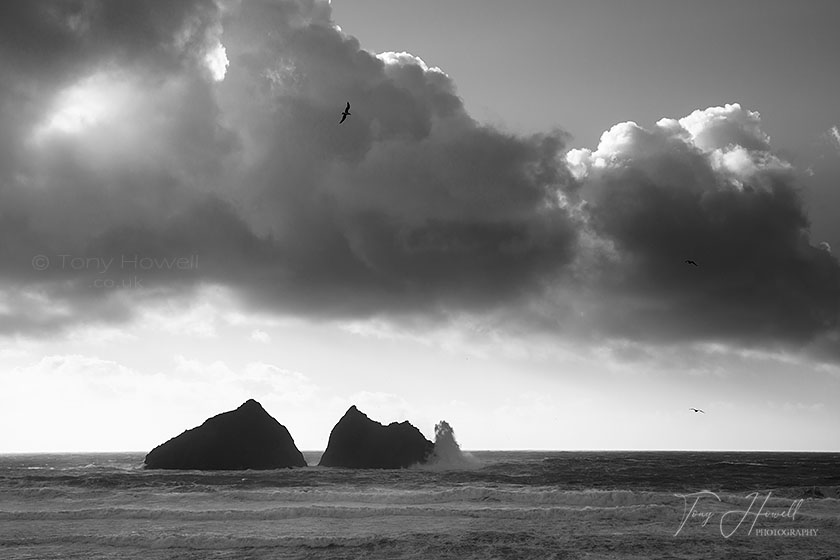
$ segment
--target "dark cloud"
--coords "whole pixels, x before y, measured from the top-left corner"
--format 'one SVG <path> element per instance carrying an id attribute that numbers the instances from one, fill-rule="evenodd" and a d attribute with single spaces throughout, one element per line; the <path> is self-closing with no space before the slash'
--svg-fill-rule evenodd
<path id="1" fill-rule="evenodd" d="M 782 161 L 773 156 L 756 125 L 758 115 L 732 105 L 696 113 L 680 121 L 661 121 L 654 130 L 645 130 L 632 123 L 621 124 L 605 134 L 597 151 L 572 151 L 570 161 L 583 163 L 579 170 L 585 177 L 593 233 L 611 242 L 616 256 L 602 272 L 611 278 L 603 291 L 606 305 L 600 310 L 605 331 L 624 337 L 658 340 L 716 340 L 745 343 L 802 343 L 836 327 L 840 305 L 840 269 L 836 260 L 808 237 L 809 224 L 796 183 L 796 174 Z M 686 266 L 685 259 L 695 260 L 700 267 Z"/>
<path id="2" fill-rule="evenodd" d="M 83 74 L 98 65 L 115 64 L 123 65 L 150 64 L 176 71 L 201 58 L 221 30 L 218 25 L 219 7 L 213 0 L 153 0 L 142 2 L 127 0 L 98 1 L 90 0 L 59 0 L 35 2 L 11 0 L 0 6 L 0 45 L 4 70 L 15 70 L 18 77 L 34 77 L 53 83 Z"/>
<path id="3" fill-rule="evenodd" d="M 0 85 L 0 293 L 26 295 L 0 307 L 0 330 L 43 331 L 89 321 L 120 321 L 158 297 L 189 296 L 199 285 L 223 285 L 256 309 L 321 317 L 440 317 L 459 312 L 487 313 L 515 324 L 582 337 L 612 337 L 644 341 L 738 340 L 750 344 L 804 344 L 836 329 L 839 276 L 835 257 L 812 242 L 791 166 L 773 154 L 758 115 L 734 105 L 698 111 L 681 120 L 663 120 L 651 131 L 626 122 L 606 132 L 598 149 L 566 151 L 567 137 L 559 130 L 531 136 L 513 135 L 476 122 L 466 111 L 451 77 L 408 53 L 370 53 L 334 25 L 325 1 L 226 2 L 193 1 L 127 2 L 6 3 L 1 10 L 0 64 L 11 80 Z M 145 258 L 156 264 L 141 271 L 143 289 L 90 289 L 96 279 L 123 281 L 137 272 L 118 263 Z M 179 268 L 164 263 L 196 255 L 198 266 Z M 353 116 L 339 126 L 340 111 L 349 99 Z M 51 259 L 45 271 L 33 265 L 37 254 Z M 109 259 L 114 263 L 107 273 L 95 268 Z M 699 269 L 682 264 L 686 258 L 697 260 Z"/>
<path id="4" fill-rule="evenodd" d="M 7 286 L 42 293 L 47 300 L 72 306 L 75 301 L 99 297 L 103 305 L 75 311 L 80 321 L 97 319 L 105 306 L 119 316 L 157 294 L 180 293 L 205 282 L 231 286 L 243 299 L 263 308 L 329 316 L 424 312 L 444 308 L 479 309 L 531 293 L 573 256 L 576 230 L 558 195 L 574 182 L 558 159 L 564 145 L 561 132 L 522 139 L 479 125 L 467 115 L 449 77 L 407 53 L 370 54 L 332 25 L 326 2 L 250 2 L 221 9 L 207 3 L 132 3 L 126 16 L 109 3 L 89 2 L 35 10 L 22 5 L 6 13 L 34 36 L 59 37 L 36 52 L 17 78 L 38 80 L 42 61 L 58 65 L 65 75 L 40 96 L 36 109 L 14 131 L 24 151 L 12 155 L 16 169 L 4 180 L 4 207 L 15 207 L 14 218 L 4 215 L 3 228 L 15 231 L 1 242 Z M 134 258 L 169 259 L 199 254 L 201 266 L 188 274 L 157 266 L 142 272 L 143 291 L 90 291 L 90 283 L 106 277 L 121 282 L 135 271 L 118 264 Z M 202 64 L 220 39 L 232 64 L 224 81 L 214 84 Z M 353 100 L 353 117 L 339 129 L 336 119 L 345 99 Z M 51 259 L 48 270 L 35 270 L 29 261 L 39 254 Z M 6 52 L 31 44 L 11 39 Z M 25 313 L 19 312 L 17 325 L 26 328 Z M 96 269 L 112 263 L 108 273 Z"/>

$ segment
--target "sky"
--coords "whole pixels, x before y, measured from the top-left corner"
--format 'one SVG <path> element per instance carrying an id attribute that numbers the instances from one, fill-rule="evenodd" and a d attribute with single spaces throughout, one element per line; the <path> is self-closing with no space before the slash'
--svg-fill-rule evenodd
<path id="1" fill-rule="evenodd" d="M 836 2 L 495 1 L 317 0 L 96 0 L 19 2 L 0 5 L 0 426 L 0 453 L 52 451 L 144 451 L 252 397 L 289 430 L 300 450 L 324 450 L 331 428 L 351 404 L 381 422 L 409 420 L 431 439 L 436 421 L 448 420 L 465 449 L 840 450 L 840 265 L 835 254 L 840 246 L 840 75 L 832 71 L 840 40 L 833 27 L 840 13 Z M 338 123 L 347 101 L 352 115 Z"/>

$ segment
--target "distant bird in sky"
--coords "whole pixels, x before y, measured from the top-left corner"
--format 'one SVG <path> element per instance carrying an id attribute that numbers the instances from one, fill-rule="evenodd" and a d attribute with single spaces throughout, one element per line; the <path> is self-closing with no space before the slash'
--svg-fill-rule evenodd
<path id="1" fill-rule="evenodd" d="M 347 102 L 346 107 L 343 113 L 342 112 L 342 117 L 339 124 L 343 123 L 346 120 L 347 116 L 351 115 L 350 110 L 350 104 L 351 103 Z"/>
<path id="2" fill-rule="evenodd" d="M 700 266 L 694 261 L 692 260 L 685 260 L 684 262 L 687 264 L 692 265 L 696 267 Z"/>
<path id="3" fill-rule="evenodd" d="M 690 408 L 688 409 L 696 413 L 706 413 L 703 410 L 695 408 Z"/>

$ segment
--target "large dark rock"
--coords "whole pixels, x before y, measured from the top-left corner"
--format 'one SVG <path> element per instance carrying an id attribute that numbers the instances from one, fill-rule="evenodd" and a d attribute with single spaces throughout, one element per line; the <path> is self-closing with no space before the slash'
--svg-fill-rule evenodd
<path id="1" fill-rule="evenodd" d="M 327 448 L 319 462 L 319 466 L 359 468 L 404 468 L 417 463 L 425 462 L 434 449 L 434 444 L 425 438 L 419 430 L 408 422 L 392 423 L 386 426 L 372 420 L 352 405 L 331 432 Z"/>
<path id="2" fill-rule="evenodd" d="M 145 468 L 170 469 L 233 470 L 248 469 L 267 469 L 306 466 L 306 462 L 287 429 L 265 411 L 257 401 L 250 399 L 235 410 L 217 415 L 205 421 L 201 426 L 188 430 L 153 449 L 145 458 Z"/>

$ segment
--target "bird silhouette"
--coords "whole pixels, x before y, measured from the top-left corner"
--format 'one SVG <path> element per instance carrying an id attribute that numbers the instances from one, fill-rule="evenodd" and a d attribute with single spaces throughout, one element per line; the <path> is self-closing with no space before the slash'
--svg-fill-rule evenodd
<path id="1" fill-rule="evenodd" d="M 347 102 L 346 107 L 343 113 L 342 112 L 342 117 L 339 123 L 340 124 L 344 122 L 346 120 L 347 116 L 351 115 L 350 110 L 350 104 L 351 103 Z"/>
<path id="2" fill-rule="evenodd" d="M 696 413 L 705 413 L 703 410 L 695 408 L 691 408 L 691 407 L 688 409 Z"/>
<path id="3" fill-rule="evenodd" d="M 692 265 L 696 267 L 700 266 L 694 261 L 692 260 L 685 260 L 684 262 L 687 264 Z"/>

